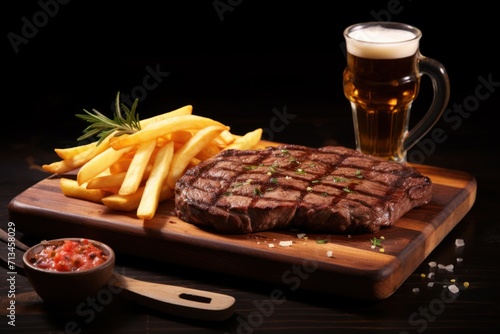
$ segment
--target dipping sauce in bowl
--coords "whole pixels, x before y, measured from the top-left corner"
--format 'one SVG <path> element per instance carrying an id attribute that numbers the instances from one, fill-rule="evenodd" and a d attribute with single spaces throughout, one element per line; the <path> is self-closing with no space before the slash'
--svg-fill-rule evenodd
<path id="1" fill-rule="evenodd" d="M 49 243 L 38 253 L 33 253 L 29 259 L 30 263 L 41 269 L 58 271 L 62 272 L 88 270 L 95 267 L 105 262 L 110 256 L 101 249 L 96 246 L 87 239 L 73 240 L 66 239 L 55 242 Z"/>
<path id="2" fill-rule="evenodd" d="M 27 250 L 23 256 L 24 270 L 29 281 L 36 292 L 44 301 L 61 305 L 69 303 L 73 304 L 82 302 L 90 298 L 94 298 L 103 289 L 107 288 L 113 273 L 115 262 L 115 255 L 112 249 L 107 245 L 98 241 L 82 238 L 65 238 L 43 241 Z"/>

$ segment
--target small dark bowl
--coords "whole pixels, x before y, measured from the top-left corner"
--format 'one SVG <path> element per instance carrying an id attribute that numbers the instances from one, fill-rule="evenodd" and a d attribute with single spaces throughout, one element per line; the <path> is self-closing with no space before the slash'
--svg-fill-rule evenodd
<path id="1" fill-rule="evenodd" d="M 79 241 L 84 238 L 63 238 L 44 241 L 28 249 L 23 256 L 23 262 L 26 276 L 37 294 L 46 302 L 60 305 L 73 304 L 77 304 L 86 301 L 88 297 L 95 298 L 98 292 L 106 286 L 110 280 L 113 274 L 115 262 L 115 255 L 113 250 L 105 244 L 94 240 L 86 239 L 91 243 L 102 250 L 108 257 L 105 262 L 95 267 L 79 271 L 56 271 L 38 268 L 30 261 L 34 254 L 38 254 L 46 245 L 67 240 Z"/>

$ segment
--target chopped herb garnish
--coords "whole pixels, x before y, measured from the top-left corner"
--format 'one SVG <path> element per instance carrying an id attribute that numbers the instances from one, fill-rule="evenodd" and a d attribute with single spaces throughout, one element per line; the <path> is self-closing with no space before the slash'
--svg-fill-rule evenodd
<path id="1" fill-rule="evenodd" d="M 347 187 L 346 187 L 342 189 L 344 190 L 342 191 L 349 193 L 351 193 L 353 191 L 351 190 Z"/>
<path id="2" fill-rule="evenodd" d="M 258 188 L 254 188 L 254 195 L 261 197 L 263 197 L 263 195 L 262 191 Z"/>
<path id="3" fill-rule="evenodd" d="M 333 177 L 333 181 L 336 182 L 347 182 L 348 180 L 347 178 L 341 177 Z"/>
<path id="4" fill-rule="evenodd" d="M 371 242 L 374 247 L 382 247 L 382 239 L 380 239 L 375 237 L 369 240 L 371 241 Z"/>
<path id="5" fill-rule="evenodd" d="M 285 154 L 289 154 L 289 151 L 286 149 L 281 149 L 281 153 Z"/>
<path id="6" fill-rule="evenodd" d="M 363 178 L 363 176 L 361 170 L 356 170 L 355 173 L 357 178 Z"/>
<path id="7" fill-rule="evenodd" d="M 319 239 L 321 240 L 316 240 L 316 243 L 319 244 L 326 244 L 327 242 L 327 240 L 325 239 Z"/>
<path id="8" fill-rule="evenodd" d="M 297 168 L 296 171 L 297 174 L 305 174 L 304 170 L 300 168 Z"/>
<path id="9" fill-rule="evenodd" d="M 273 177 L 274 178 L 270 178 L 270 182 L 274 184 L 277 184 L 278 183 L 278 179 Z"/>
<path id="10" fill-rule="evenodd" d="M 259 167 L 255 165 L 251 165 L 249 166 L 244 166 L 244 169 L 247 170 L 253 170 Z"/>
<path id="11" fill-rule="evenodd" d="M 320 180 L 312 180 L 311 183 L 315 184 L 320 182 Z"/>

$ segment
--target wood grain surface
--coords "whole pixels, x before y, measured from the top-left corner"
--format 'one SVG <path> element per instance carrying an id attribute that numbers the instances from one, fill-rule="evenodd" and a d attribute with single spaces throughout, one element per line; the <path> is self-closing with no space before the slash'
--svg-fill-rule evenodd
<path id="1" fill-rule="evenodd" d="M 160 204 L 156 216 L 150 221 L 139 220 L 134 213 L 113 212 L 102 205 L 66 197 L 62 194 L 59 187 L 59 176 L 51 176 L 30 187 L 11 200 L 8 207 L 10 218 L 23 233 L 34 234 L 41 238 L 76 237 L 92 238 L 107 243 L 121 256 L 130 254 L 201 269 L 283 285 L 294 291 L 300 289 L 364 299 L 382 300 L 393 294 L 397 289 L 468 212 L 475 202 L 477 185 L 474 176 L 464 172 L 422 165 L 413 165 L 423 174 L 430 177 L 434 185 L 432 201 L 425 206 L 411 210 L 392 227 L 383 229 L 374 234 L 343 235 L 310 234 L 305 231 L 294 230 L 261 232 L 247 235 L 221 235 L 179 220 L 173 213 L 174 202 L 170 199 Z M 382 238 L 383 253 L 379 248 L 372 249 L 372 237 Z M 280 242 L 290 242 L 291 246 L 281 246 Z M 326 244 L 317 242 L 326 239 Z"/>

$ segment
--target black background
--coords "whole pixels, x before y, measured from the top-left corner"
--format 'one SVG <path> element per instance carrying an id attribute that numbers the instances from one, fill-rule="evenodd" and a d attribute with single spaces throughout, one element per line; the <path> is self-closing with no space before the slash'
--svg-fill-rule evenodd
<path id="1" fill-rule="evenodd" d="M 446 4 L 435 1 L 400 0 L 335 2 L 331 1 L 252 1 L 248 0 L 192 1 L 131 1 L 125 2 L 43 0 L 6 3 L 2 12 L 4 27 L 2 118 L 2 141 L 29 141 L 52 146 L 72 145 L 86 125 L 74 115 L 85 109 L 94 108 L 111 116 L 111 104 L 119 90 L 122 94 L 145 92 L 140 98 L 138 113 L 144 118 L 189 104 L 193 105 L 193 113 L 218 119 L 230 126 L 236 134 L 259 127 L 268 128 L 277 110 L 294 116 L 284 129 L 273 133 L 272 140 L 317 146 L 333 142 L 353 147 L 352 123 L 349 104 L 343 95 L 341 79 L 346 60 L 341 47 L 344 27 L 360 21 L 403 21 L 422 29 L 421 52 L 443 63 L 449 73 L 452 90 L 449 107 L 462 103 L 475 95 L 480 76 L 500 83 L 497 61 L 497 26 L 494 7 L 485 1 Z M 495 123 L 490 121 L 496 112 L 500 86 L 487 98 L 481 100 L 458 125 L 442 121 L 438 126 L 445 130 L 448 140 L 434 149 L 439 153 L 459 149 L 460 145 L 490 145 L 496 128 Z M 147 68 L 156 69 L 168 74 L 155 88 L 148 91 L 140 88 L 148 72 Z M 430 100 L 430 85 L 424 78 L 421 93 L 413 108 L 415 118 L 425 110 Z M 26 36 L 26 31 L 32 35 L 21 43 L 17 38 Z M 35 31 L 28 29 L 26 21 L 35 26 Z M 453 141 L 459 135 L 466 140 Z"/>

